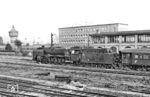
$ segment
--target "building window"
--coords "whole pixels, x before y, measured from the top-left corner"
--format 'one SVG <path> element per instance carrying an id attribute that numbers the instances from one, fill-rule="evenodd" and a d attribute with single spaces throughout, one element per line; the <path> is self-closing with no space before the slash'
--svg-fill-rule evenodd
<path id="1" fill-rule="evenodd" d="M 138 42 L 150 42 L 150 35 L 138 35 Z"/>
<path id="2" fill-rule="evenodd" d="M 119 36 L 108 36 L 108 43 L 119 43 Z"/>
<path id="3" fill-rule="evenodd" d="M 97 44 L 104 43 L 105 43 L 105 37 L 103 36 L 99 37 L 95 36 L 97 37 L 93 37 L 93 43 Z"/>
<path id="4" fill-rule="evenodd" d="M 96 29 L 96 33 L 100 32 L 99 31 L 99 29 Z"/>
<path id="5" fill-rule="evenodd" d="M 125 43 L 134 43 L 135 41 L 135 36 L 133 35 L 124 35 L 126 36 L 122 36 L 122 42 Z"/>

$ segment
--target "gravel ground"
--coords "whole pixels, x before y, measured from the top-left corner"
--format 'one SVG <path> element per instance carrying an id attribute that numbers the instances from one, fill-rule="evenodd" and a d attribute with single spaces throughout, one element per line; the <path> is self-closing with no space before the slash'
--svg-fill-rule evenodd
<path id="1" fill-rule="evenodd" d="M 81 83 L 86 85 L 89 86 L 96 87 L 107 88 L 116 90 L 131 91 L 137 91 L 141 92 L 150 93 L 150 77 L 138 76 L 126 76 L 118 74 L 95 73 L 89 72 L 79 71 L 81 72 L 71 70 L 67 70 L 61 69 L 60 70 L 56 69 L 49 69 L 36 67 L 26 66 L 16 66 L 18 65 L 13 66 L 12 64 L 6 64 L 0 63 L 0 74 L 10 75 L 14 76 L 18 76 L 30 78 L 41 79 L 53 81 L 55 81 L 54 78 L 55 75 L 60 75 L 65 74 L 63 75 L 68 75 L 72 76 L 73 79 L 75 79 Z M 32 58 L 25 57 L 7 56 L 2 56 L 4 57 L 0 59 L 3 60 L 14 61 L 18 61 L 26 63 L 33 62 L 29 60 Z M 42 76 L 36 75 L 40 73 L 45 73 L 46 72 L 50 72 L 50 75 L 46 76 Z"/>

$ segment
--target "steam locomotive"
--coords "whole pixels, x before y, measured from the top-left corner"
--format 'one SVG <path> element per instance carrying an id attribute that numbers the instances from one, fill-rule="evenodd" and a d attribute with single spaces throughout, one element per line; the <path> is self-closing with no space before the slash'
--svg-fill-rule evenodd
<path id="1" fill-rule="evenodd" d="M 101 66 L 108 68 L 112 68 L 112 65 L 116 64 L 117 56 L 119 54 L 110 52 L 110 50 L 105 48 L 85 48 L 75 47 L 68 49 L 63 48 L 59 47 L 52 47 L 50 48 L 39 48 L 33 51 L 33 60 L 35 60 L 37 62 L 45 63 L 45 64 L 49 63 L 53 63 L 62 64 L 66 62 L 69 62 L 74 64 L 75 65 L 89 66 L 96 67 L 103 67 Z"/>
<path id="2" fill-rule="evenodd" d="M 48 63 L 61 63 L 59 64 L 64 63 L 67 61 L 65 60 L 70 60 L 70 58 L 69 51 L 67 49 L 59 47 L 54 47 L 56 48 L 52 47 L 51 48 L 39 47 L 41 48 L 37 48 L 36 50 L 33 50 L 33 60 L 37 61 L 35 62 Z"/>
<path id="3" fill-rule="evenodd" d="M 49 63 L 53 63 L 62 64 L 68 62 L 70 62 L 74 64 L 75 65 L 79 65 L 86 66 L 95 67 L 116 68 L 128 68 L 136 70 L 150 70 L 150 49 L 127 49 L 120 51 L 118 52 L 120 53 L 110 52 L 112 51 L 106 48 L 87 48 L 75 47 L 68 49 L 63 48 L 59 47 L 52 47 L 50 48 L 39 48 L 33 51 L 33 60 L 37 61 L 35 62 Z"/>

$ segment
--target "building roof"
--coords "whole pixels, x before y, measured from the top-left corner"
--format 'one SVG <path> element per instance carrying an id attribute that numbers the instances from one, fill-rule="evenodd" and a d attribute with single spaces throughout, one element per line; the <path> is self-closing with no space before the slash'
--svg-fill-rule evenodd
<path id="1" fill-rule="evenodd" d="M 142 34 L 150 34 L 150 30 L 132 30 L 130 31 L 125 31 L 111 32 L 102 32 L 94 34 L 89 35 L 91 36 L 107 36 L 120 35 L 129 35 Z"/>
<path id="2" fill-rule="evenodd" d="M 121 50 L 122 53 L 146 53 L 150 54 L 150 49 L 146 48 L 141 48 L 143 49 L 129 49 Z"/>
<path id="3" fill-rule="evenodd" d="M 100 26 L 113 25 L 117 25 L 115 24 L 120 25 L 118 24 L 123 25 L 127 25 L 129 24 L 121 23 L 111 23 L 109 24 L 102 24 L 92 25 L 80 26 L 68 27 L 58 28 L 61 29 L 65 29 L 72 28 L 76 28 L 87 27 Z"/>

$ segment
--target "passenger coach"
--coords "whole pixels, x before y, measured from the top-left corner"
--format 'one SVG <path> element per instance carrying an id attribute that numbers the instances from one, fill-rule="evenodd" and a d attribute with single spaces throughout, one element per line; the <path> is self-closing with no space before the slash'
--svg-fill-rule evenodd
<path id="1" fill-rule="evenodd" d="M 121 59 L 122 59 L 122 63 L 123 65 L 127 65 L 133 69 L 140 69 L 138 68 L 143 69 L 150 69 L 150 49 L 142 48 L 144 49 L 127 49 L 120 51 Z"/>

